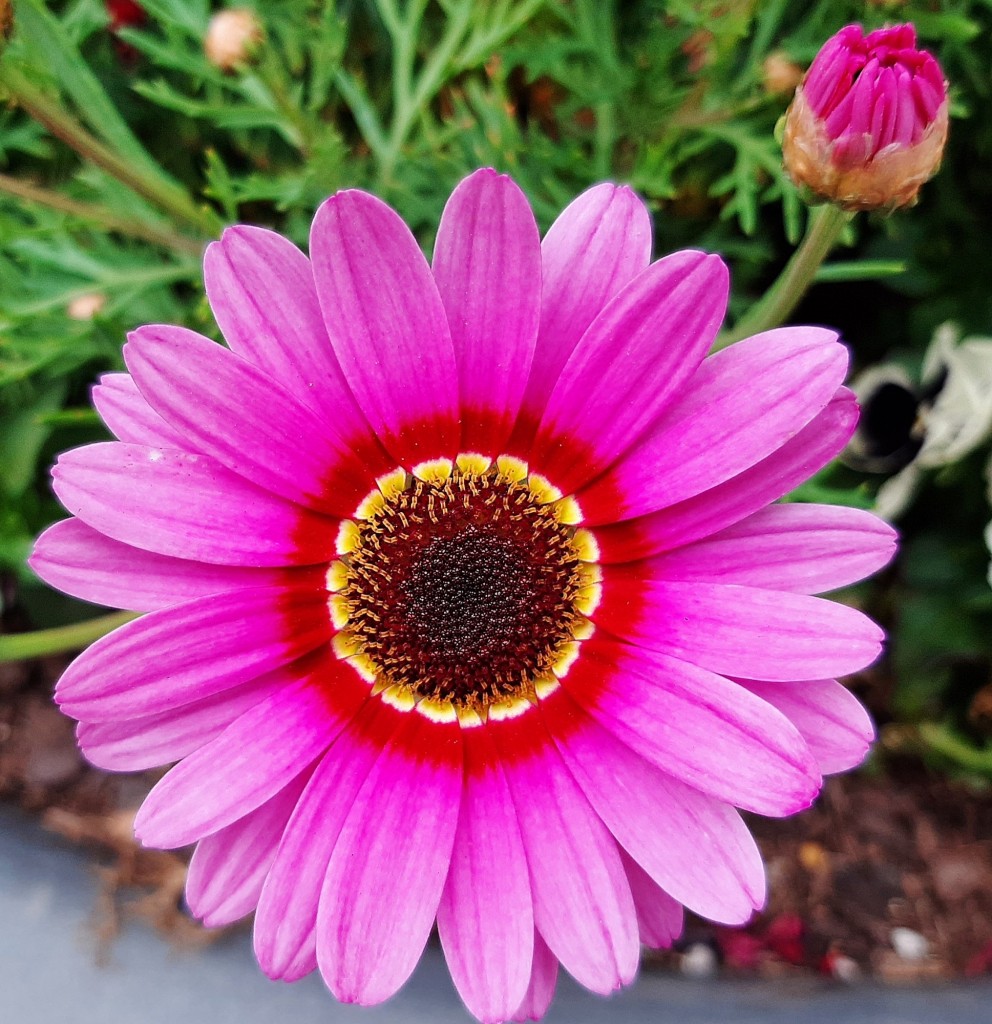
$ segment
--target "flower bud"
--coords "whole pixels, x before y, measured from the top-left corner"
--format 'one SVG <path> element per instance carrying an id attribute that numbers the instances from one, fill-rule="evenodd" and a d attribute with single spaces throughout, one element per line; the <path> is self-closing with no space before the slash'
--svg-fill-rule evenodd
<path id="1" fill-rule="evenodd" d="M 865 34 L 858 24 L 844 27 L 823 46 L 801 83 L 786 118 L 783 148 L 786 169 L 797 184 L 848 210 L 894 209 L 913 203 L 922 185 L 934 174 L 940 163 L 948 128 L 948 88 L 937 60 L 926 51 L 916 49 L 915 28 L 909 23 Z"/>
<path id="2" fill-rule="evenodd" d="M 106 305 L 107 297 L 101 293 L 86 293 L 77 296 L 70 301 L 66 310 L 68 316 L 72 319 L 82 321 L 91 320 L 101 312 Z"/>
<path id="3" fill-rule="evenodd" d="M 768 55 L 762 64 L 762 83 L 766 92 L 771 95 L 787 95 L 792 94 L 799 84 L 803 76 L 802 68 L 794 62 L 782 51 L 777 51 Z"/>
<path id="4" fill-rule="evenodd" d="M 228 72 L 247 62 L 263 38 L 262 27 L 253 11 L 246 9 L 231 9 L 218 12 L 210 20 L 204 42 L 204 51 L 209 62 L 222 71 Z"/>

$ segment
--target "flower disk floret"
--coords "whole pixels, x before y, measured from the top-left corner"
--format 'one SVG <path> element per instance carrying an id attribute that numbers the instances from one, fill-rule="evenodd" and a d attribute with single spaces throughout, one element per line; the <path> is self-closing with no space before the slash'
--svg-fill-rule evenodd
<path id="1" fill-rule="evenodd" d="M 641 943 L 664 947 L 681 932 L 683 906 L 722 922 L 743 922 L 765 899 L 764 869 L 738 808 L 781 816 L 808 806 L 826 774 L 858 764 L 873 737 L 867 714 L 836 678 L 870 664 L 882 634 L 861 612 L 810 595 L 849 584 L 884 565 L 894 548 L 892 529 L 862 510 L 774 503 L 844 448 L 857 420 L 856 402 L 843 385 L 848 355 L 830 330 L 800 327 L 771 331 L 706 357 L 727 305 L 727 270 L 717 257 L 689 250 L 652 262 L 649 214 L 629 188 L 600 184 L 573 201 L 541 241 L 528 201 L 510 178 L 482 169 L 458 185 L 442 216 L 431 266 L 395 212 L 365 192 L 339 192 L 317 211 L 308 258 L 282 237 L 260 228 L 234 227 L 206 252 L 207 293 L 227 348 L 177 326 L 140 327 L 124 349 L 129 373 L 105 375 L 93 400 L 116 440 L 64 453 L 54 471 L 55 490 L 72 516 L 40 537 L 31 564 L 46 581 L 84 599 L 147 613 L 91 646 L 64 674 L 56 694 L 92 763 L 124 772 L 178 761 L 150 793 L 135 822 L 142 843 L 167 848 L 196 843 L 186 891 L 191 909 L 212 926 L 255 912 L 255 951 L 266 974 L 291 981 L 317 969 L 338 999 L 367 1004 L 391 997 L 413 971 L 435 922 L 457 990 L 480 1021 L 536 1019 L 550 1004 L 559 963 L 587 988 L 606 994 L 634 978 Z"/>

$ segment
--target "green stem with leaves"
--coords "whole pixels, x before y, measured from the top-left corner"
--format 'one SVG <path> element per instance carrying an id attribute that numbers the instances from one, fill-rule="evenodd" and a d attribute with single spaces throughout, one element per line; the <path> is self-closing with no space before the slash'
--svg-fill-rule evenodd
<path id="1" fill-rule="evenodd" d="M 31 632 L 0 635 L 0 662 L 17 661 L 67 653 L 83 649 L 96 640 L 138 616 L 133 612 L 118 612 L 75 624 Z"/>
<path id="2" fill-rule="evenodd" d="M 719 350 L 745 337 L 782 325 L 792 313 L 812 283 L 820 267 L 853 215 L 828 204 L 817 208 L 811 212 L 805 237 L 777 279 L 761 299 L 728 331 L 722 332 L 713 345 L 713 351 Z"/>
<path id="3" fill-rule="evenodd" d="M 121 216 L 105 206 L 77 200 L 4 174 L 0 174 L 0 191 L 90 222 L 112 232 L 152 243 L 185 255 L 201 256 L 205 242 L 181 235 L 168 229 Z"/>
<path id="4" fill-rule="evenodd" d="M 197 206 L 184 190 L 126 159 L 99 141 L 64 109 L 14 68 L 0 64 L 0 85 L 12 100 L 21 106 L 36 120 L 81 156 L 104 170 L 139 195 L 153 203 L 179 221 L 214 234 L 217 226 L 211 211 Z"/>
<path id="5" fill-rule="evenodd" d="M 393 38 L 396 49 L 394 88 L 394 104 L 392 120 L 379 168 L 380 180 L 388 190 L 400 154 L 418 115 L 444 82 L 445 73 L 468 29 L 473 11 L 473 2 L 463 1 L 450 13 L 442 37 L 418 76 L 413 77 L 413 65 L 423 12 L 426 5 L 422 0 L 417 0 L 411 6 L 407 22 L 400 22 L 399 33 Z"/>

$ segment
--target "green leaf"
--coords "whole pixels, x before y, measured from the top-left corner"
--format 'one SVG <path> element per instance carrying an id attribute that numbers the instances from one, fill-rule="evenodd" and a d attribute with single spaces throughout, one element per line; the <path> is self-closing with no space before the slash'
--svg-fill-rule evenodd
<path id="1" fill-rule="evenodd" d="M 8 499 L 15 498 L 22 494 L 33 480 L 36 461 L 41 448 L 53 428 L 44 418 L 59 409 L 65 397 L 67 386 L 65 380 L 57 380 L 49 383 L 35 394 L 25 408 L 9 409 L 0 408 L 0 490 Z"/>
<path id="2" fill-rule="evenodd" d="M 178 185 L 148 153 L 131 130 L 56 18 L 40 0 L 21 0 L 17 8 L 18 32 L 29 36 L 34 47 L 45 54 L 48 68 L 54 73 L 61 86 L 91 128 L 120 154 L 141 167 L 145 173 L 173 186 Z"/>

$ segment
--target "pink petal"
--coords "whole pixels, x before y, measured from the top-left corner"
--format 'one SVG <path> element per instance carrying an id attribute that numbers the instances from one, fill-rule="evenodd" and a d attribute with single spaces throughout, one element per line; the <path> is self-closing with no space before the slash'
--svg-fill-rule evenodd
<path id="1" fill-rule="evenodd" d="M 142 612 L 156 610 L 225 591 L 250 587 L 287 585 L 291 570 L 258 569 L 236 566 L 221 566 L 148 552 L 111 539 L 73 518 L 54 523 L 38 539 L 28 563 L 44 581 L 62 591 L 92 603 Z"/>
<path id="2" fill-rule="evenodd" d="M 55 695 L 65 714 L 95 722 L 153 715 L 216 694 L 286 664 L 330 640 L 331 628 L 325 602 L 327 596 L 317 589 L 282 590 L 259 588 L 218 594 L 144 616 L 97 640 L 70 665 L 57 684 Z"/>
<path id="3" fill-rule="evenodd" d="M 515 1022 L 536 1021 L 544 1017 L 552 1001 L 556 986 L 558 971 L 558 961 L 539 933 L 534 933 L 534 953 L 529 986 L 523 1000 L 510 1019 Z"/>
<path id="4" fill-rule="evenodd" d="M 399 726 L 399 713 L 378 700 L 368 700 L 344 730 L 321 761 L 290 819 L 262 891 L 255 920 L 254 945 L 259 964 L 268 976 L 288 981 L 296 980 L 316 969 L 316 935 L 319 898 L 337 838 L 371 770 Z"/>
<path id="5" fill-rule="evenodd" d="M 773 680 L 811 679 L 850 674 L 871 664 L 880 652 L 884 633 L 860 611 L 838 603 L 811 596 L 732 585 L 701 582 L 673 582 L 642 578 L 638 562 L 612 568 L 604 577 L 604 597 L 593 616 L 595 622 L 623 639 L 673 656 L 718 673 Z"/>
<path id="6" fill-rule="evenodd" d="M 344 191 L 332 196 L 318 209 L 311 233 L 311 252 L 317 290 L 325 322 L 346 380 L 373 429 L 396 460 L 405 465 L 456 453 L 459 441 L 458 372 L 444 308 L 429 268 L 412 234 L 396 213 L 378 199 L 360 191 Z"/>
<path id="7" fill-rule="evenodd" d="M 87 759 L 96 766 L 111 771 L 139 771 L 178 761 L 220 735 L 232 721 L 285 686 L 292 678 L 291 672 L 279 669 L 240 685 L 160 713 L 137 718 L 79 723 L 77 730 L 78 742 Z"/>
<path id="8" fill-rule="evenodd" d="M 742 685 L 777 708 L 792 721 L 804 738 L 824 775 L 848 770 L 862 763 L 874 738 L 874 726 L 866 710 L 848 689 L 833 679 L 795 682 L 740 681 Z"/>
<path id="9" fill-rule="evenodd" d="M 207 456 L 114 442 L 89 445 L 64 453 L 52 471 L 54 491 L 67 510 L 101 533 L 136 547 L 163 554 L 220 564 L 266 566 L 328 562 L 334 558 L 337 521 L 310 512 L 248 482 Z"/>
<path id="10" fill-rule="evenodd" d="M 548 231 L 541 246 L 543 289 L 540 328 L 533 364 L 526 388 L 518 449 L 524 450 L 544 411 L 547 400 L 578 341 L 602 309 L 627 284 L 648 267 L 651 253 L 651 218 L 642 201 L 629 188 L 605 183 L 593 186 L 568 205 Z"/>
<path id="11" fill-rule="evenodd" d="M 222 829 L 265 803 L 326 750 L 346 723 L 360 699 L 353 691 L 348 707 L 342 707 L 344 696 L 336 691 L 332 700 L 326 692 L 328 680 L 301 671 L 301 676 L 232 722 L 221 735 L 180 762 L 151 791 L 135 818 L 135 833 L 143 845 L 167 849 L 181 847 Z M 343 672 L 338 672 L 337 691 L 341 690 Z"/>
<path id="12" fill-rule="evenodd" d="M 537 927 L 556 957 L 582 985 L 604 995 L 632 981 L 639 963 L 636 917 L 628 884 L 613 839 L 572 778 L 538 716 L 529 714 L 492 727 L 512 792 L 526 852 Z"/>
<path id="13" fill-rule="evenodd" d="M 728 583 L 807 594 L 824 592 L 847 586 L 874 573 L 890 560 L 896 549 L 897 533 L 875 515 L 858 509 L 809 504 L 773 505 L 703 540 L 647 560 L 637 570 L 650 579 Z"/>
<path id="14" fill-rule="evenodd" d="M 198 843 L 190 861 L 186 884 L 186 897 L 189 908 L 208 927 L 219 927 L 234 923 L 254 910 L 287 822 L 313 770 L 308 768 L 258 808 Z"/>
<path id="15" fill-rule="evenodd" d="M 238 226 L 227 229 L 220 240 L 208 246 L 204 260 L 204 277 L 207 294 L 216 319 L 231 350 L 248 359 L 334 427 L 339 436 L 356 439 L 372 434 L 345 380 L 324 325 L 309 260 L 290 241 L 275 233 L 258 227 Z"/>
<path id="16" fill-rule="evenodd" d="M 854 431 L 858 416 L 857 401 L 848 389 L 842 387 L 824 411 L 777 451 L 734 478 L 707 491 L 672 506 L 636 519 L 596 528 L 596 537 L 600 551 L 600 562 L 620 562 L 642 558 L 657 552 L 673 549 L 710 535 L 750 515 L 789 492 L 820 469 L 844 448 Z"/>
<path id="17" fill-rule="evenodd" d="M 606 473 L 577 494 L 587 523 L 611 522 L 668 507 L 725 482 L 777 451 L 823 410 L 842 383 L 849 357 L 832 332 L 818 328 L 783 328 L 749 338 L 708 358 L 652 427 L 651 432 Z"/>
<path id="18" fill-rule="evenodd" d="M 487 729 L 478 728 L 465 731 L 465 782 L 449 872 L 437 914 L 438 931 L 454 984 L 470 1012 L 482 1022 L 501 1022 L 511 1017 L 523 1000 L 532 973 L 534 931 L 532 898 L 526 872 L 508 866 L 525 864 L 525 852 L 510 791 Z"/>
<path id="19" fill-rule="evenodd" d="M 683 906 L 660 887 L 653 880 L 630 855 L 621 849 L 621 856 L 628 878 L 637 911 L 640 939 L 643 944 L 654 949 L 668 949 L 682 933 L 684 923 Z"/>
<path id="20" fill-rule="evenodd" d="M 736 811 L 727 803 L 702 794 L 655 767 L 578 707 L 565 691 L 541 705 L 565 761 L 591 804 L 620 844 L 669 896 L 651 911 L 681 926 L 681 903 L 708 918 L 726 923 L 742 923 L 763 901 L 766 890 L 760 852 Z M 728 779 L 736 783 L 734 770 L 727 766 Z M 630 700 L 638 698 L 636 683 Z M 720 744 L 714 733 L 711 744 Z"/>
<path id="21" fill-rule="evenodd" d="M 520 406 L 534 353 L 541 308 L 541 253 L 539 232 L 527 199 L 510 178 L 485 168 L 464 179 L 451 195 L 439 224 L 432 270 L 447 316 L 457 363 L 462 415 L 462 450 L 498 455 L 510 432 Z"/>
<path id="22" fill-rule="evenodd" d="M 793 725 L 780 713 L 738 685 L 713 673 L 662 654 L 630 648 L 598 635 L 584 642 L 581 656 L 562 682 L 568 693 L 597 722 L 656 767 L 695 788 L 734 805 L 766 815 L 782 816 L 810 806 L 822 783 L 809 748 Z M 683 893 L 666 883 L 665 887 L 684 903 Z"/>
<path id="23" fill-rule="evenodd" d="M 141 394 L 129 373 L 107 373 L 100 376 L 100 383 L 92 388 L 93 405 L 114 436 L 127 443 L 190 450 L 190 444 L 155 412 Z"/>
<path id="24" fill-rule="evenodd" d="M 349 516 L 369 490 L 375 475 L 390 468 L 385 456 L 371 467 L 304 405 L 253 364 L 205 338 L 181 327 L 145 326 L 131 333 L 124 349 L 125 360 L 144 396 L 162 417 L 192 443 L 185 446 L 208 455 L 242 477 L 280 496 L 325 513 Z"/>
<path id="25" fill-rule="evenodd" d="M 456 723 L 444 726 L 410 711 L 372 769 L 346 817 L 331 856 L 320 898 L 317 926 L 317 956 L 322 976 L 333 993 L 342 1001 L 370 1005 L 388 999 L 405 982 L 415 967 L 430 934 L 448 871 L 461 799 L 463 770 L 460 728 Z"/>
<path id="26" fill-rule="evenodd" d="M 718 257 L 687 250 L 659 260 L 628 285 L 597 316 L 572 353 L 548 401 L 531 453 L 532 463 L 566 493 L 583 484 L 625 452 L 654 423 L 663 407 L 697 368 L 710 345 L 725 312 L 728 287 L 727 269 Z"/>

